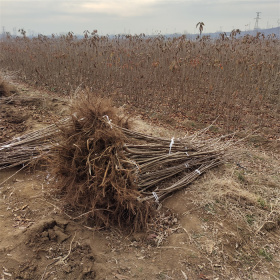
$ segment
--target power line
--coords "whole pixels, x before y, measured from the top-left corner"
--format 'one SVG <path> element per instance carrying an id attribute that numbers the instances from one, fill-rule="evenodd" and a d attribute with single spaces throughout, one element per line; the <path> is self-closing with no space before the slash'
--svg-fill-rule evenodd
<path id="1" fill-rule="evenodd" d="M 255 22 L 254 30 L 258 30 L 259 28 L 258 23 L 259 19 L 261 19 L 259 16 L 261 12 L 255 12 L 257 13 L 257 17 L 253 19 L 257 20 Z"/>

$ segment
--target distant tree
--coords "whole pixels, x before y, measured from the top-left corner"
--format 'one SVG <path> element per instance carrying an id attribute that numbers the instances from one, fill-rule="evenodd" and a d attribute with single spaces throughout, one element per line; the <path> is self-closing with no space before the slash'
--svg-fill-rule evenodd
<path id="1" fill-rule="evenodd" d="M 10 39 L 12 37 L 10 33 L 11 32 L 6 32 L 5 34 L 7 39 Z"/>
<path id="2" fill-rule="evenodd" d="M 86 30 L 82 33 L 84 33 L 84 37 L 86 40 L 89 36 L 90 35 L 87 35 L 91 33 L 87 30 Z"/>
<path id="3" fill-rule="evenodd" d="M 19 29 L 18 31 L 25 39 L 26 35 L 26 31 L 23 29 Z"/>
<path id="4" fill-rule="evenodd" d="M 226 32 L 221 33 L 219 35 L 221 40 L 229 39 L 227 37 L 227 36 Z"/>
<path id="5" fill-rule="evenodd" d="M 237 34 L 240 34 L 241 32 L 241 30 L 239 29 L 233 29 L 230 34 L 231 39 L 232 38 L 235 38 Z"/>
<path id="6" fill-rule="evenodd" d="M 196 26 L 196 29 L 199 25 L 200 38 L 201 36 L 201 34 L 203 30 L 204 23 L 202 22 L 198 22 Z"/>

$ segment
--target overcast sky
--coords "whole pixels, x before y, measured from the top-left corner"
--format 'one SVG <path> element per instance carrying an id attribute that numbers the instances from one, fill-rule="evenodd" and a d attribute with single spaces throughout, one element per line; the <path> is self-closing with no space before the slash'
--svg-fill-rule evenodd
<path id="1" fill-rule="evenodd" d="M 253 29 L 255 24 L 256 12 L 261 12 L 258 26 L 262 28 L 273 27 L 280 25 L 280 4 L 279 0 L 163 0 L 69 0 L 0 0 L 0 14 L 1 34 L 4 26 L 6 31 L 12 33 L 20 28 L 24 28 L 29 34 L 33 32 L 47 35 L 52 33 L 57 34 L 73 31 L 76 35 L 82 34 L 84 30 L 92 31 L 96 28 L 101 35 L 126 33 L 135 34 L 143 33 L 147 34 L 184 33 L 196 33 L 199 31 L 195 27 L 198 22 L 203 21 L 205 25 L 204 32 L 230 31 L 234 28 L 238 28 L 243 31 L 250 28 Z"/>

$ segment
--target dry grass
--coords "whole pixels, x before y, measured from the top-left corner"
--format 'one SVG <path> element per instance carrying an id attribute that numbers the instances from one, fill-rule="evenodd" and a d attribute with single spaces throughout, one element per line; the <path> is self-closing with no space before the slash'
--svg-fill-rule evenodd
<path id="1" fill-rule="evenodd" d="M 164 36 L 148 37 L 144 35 L 132 36 L 116 36 L 112 38 L 100 36 L 94 32 L 86 35 L 84 39 L 78 39 L 70 31 L 67 35 L 47 37 L 40 35 L 36 38 L 19 37 L 15 38 L 8 37 L 1 41 L 1 53 L 0 66 L 7 69 L 17 71 L 24 80 L 39 86 L 68 95 L 74 93 L 77 88 L 88 88 L 104 96 L 111 96 L 119 105 L 128 104 L 143 109 L 146 113 L 153 114 L 164 112 L 168 122 L 175 120 L 175 125 L 180 125 L 186 117 L 199 122 L 210 122 L 219 115 L 218 124 L 229 130 L 248 128 L 253 129 L 258 128 L 271 137 L 276 137 L 275 132 L 270 129 L 279 124 L 279 89 L 280 79 L 279 70 L 278 39 L 271 37 L 264 38 L 259 35 L 237 38 L 233 34 L 230 39 L 221 35 L 220 39 L 212 40 L 206 37 L 196 41 L 187 40 L 185 36 L 174 38 L 165 38 Z"/>
<path id="2" fill-rule="evenodd" d="M 254 270 L 267 272 L 274 279 L 274 275 L 278 275 L 277 264 L 279 264 L 279 249 L 278 237 L 280 222 L 280 206 L 279 202 L 280 192 L 280 178 L 279 159 L 277 155 L 269 154 L 244 148 L 238 154 L 233 160 L 242 163 L 242 166 L 234 164 L 228 164 L 218 170 L 210 171 L 198 182 L 194 182 L 189 192 L 195 194 L 192 200 L 204 219 L 206 240 L 197 240 L 199 246 L 207 246 L 208 242 L 212 244 L 213 251 L 208 253 L 213 263 L 220 263 L 223 268 L 229 273 L 236 273 L 236 268 L 244 268 L 242 271 L 244 279 L 261 279 L 259 274 Z"/>

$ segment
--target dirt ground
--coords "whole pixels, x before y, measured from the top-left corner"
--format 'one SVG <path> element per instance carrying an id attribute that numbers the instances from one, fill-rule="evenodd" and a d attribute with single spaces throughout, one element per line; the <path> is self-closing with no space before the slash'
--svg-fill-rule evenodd
<path id="1" fill-rule="evenodd" d="M 128 235 L 116 229 L 104 229 L 87 227 L 75 219 L 76 215 L 65 211 L 61 201 L 50 194 L 50 184 L 48 171 L 43 169 L 30 170 L 17 168 L 0 171 L 0 279 L 94 279 L 98 280 L 155 279 L 202 279 L 206 280 L 239 279 L 280 279 L 280 178 L 279 153 L 272 149 L 255 148 L 245 143 L 239 149 L 232 161 L 204 175 L 184 190 L 180 191 L 163 201 L 158 213 L 145 232 Z M 39 128 L 67 114 L 67 99 L 13 81 L 19 93 L 10 96 L 10 100 L 0 98 L 0 143 L 22 134 Z M 135 115 L 134 120 L 134 129 L 145 133 L 167 137 L 182 135 L 183 132 L 151 125 Z"/>

